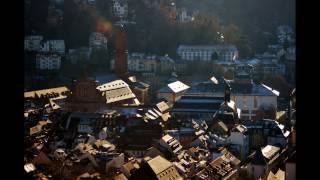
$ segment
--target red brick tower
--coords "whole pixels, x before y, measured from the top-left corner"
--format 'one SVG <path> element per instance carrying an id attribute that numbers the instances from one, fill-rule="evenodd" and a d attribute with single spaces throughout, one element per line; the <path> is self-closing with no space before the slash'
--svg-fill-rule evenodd
<path id="1" fill-rule="evenodd" d="M 116 43 L 115 41 L 116 48 L 115 67 L 115 73 L 120 77 L 124 77 L 128 73 L 127 66 L 127 61 L 128 51 L 126 48 L 126 43 L 125 30 L 123 26 L 122 25 L 115 27 L 115 33 Z"/>

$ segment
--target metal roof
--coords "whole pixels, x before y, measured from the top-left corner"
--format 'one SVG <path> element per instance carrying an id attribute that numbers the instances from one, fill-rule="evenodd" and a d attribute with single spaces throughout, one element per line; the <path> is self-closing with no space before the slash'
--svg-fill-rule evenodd
<path id="1" fill-rule="evenodd" d="M 106 103 L 110 103 L 119 101 L 129 99 L 135 98 L 136 97 L 132 92 L 129 87 L 122 87 L 124 88 L 115 89 L 107 91 L 104 91 L 103 94 L 104 95 L 106 99 Z"/>
<path id="2" fill-rule="evenodd" d="M 98 90 L 101 91 L 106 91 L 120 88 L 127 87 L 128 87 L 128 84 L 122 80 L 118 80 L 120 79 L 116 80 L 115 80 L 108 83 L 103 84 L 97 87 Z"/>
<path id="3" fill-rule="evenodd" d="M 158 156 L 152 159 L 147 162 L 148 164 L 154 172 L 156 174 L 158 174 L 171 167 L 172 165 L 172 163 L 160 156 Z"/>
<path id="4" fill-rule="evenodd" d="M 233 81 L 229 81 L 230 85 L 232 94 L 237 95 L 242 95 L 263 96 L 279 96 L 279 92 L 263 84 L 247 83 L 240 83 Z M 202 82 L 195 85 L 190 88 L 185 94 L 185 95 L 206 94 L 212 96 L 224 96 L 225 87 L 224 83 L 215 84 L 209 81 L 205 82 Z"/>
<path id="5" fill-rule="evenodd" d="M 269 145 L 267 145 L 267 146 L 261 149 L 262 153 L 264 157 L 270 160 L 272 157 L 273 156 L 280 151 L 280 148 L 275 146 Z"/>
<path id="6" fill-rule="evenodd" d="M 190 88 L 189 86 L 179 81 L 178 81 L 168 84 L 168 86 L 173 92 L 178 93 L 185 90 Z"/>

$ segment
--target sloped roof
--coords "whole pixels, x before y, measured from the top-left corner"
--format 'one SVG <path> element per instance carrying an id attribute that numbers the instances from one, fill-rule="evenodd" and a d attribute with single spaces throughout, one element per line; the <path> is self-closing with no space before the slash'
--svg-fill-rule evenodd
<path id="1" fill-rule="evenodd" d="M 122 173 L 118 175 L 114 177 L 113 176 L 113 180 L 127 180 L 126 176 Z"/>
<path id="2" fill-rule="evenodd" d="M 162 112 L 164 112 L 170 108 L 168 104 L 166 102 L 162 101 L 156 104 L 156 105 L 158 109 Z"/>
<path id="3" fill-rule="evenodd" d="M 276 90 L 271 88 L 272 87 L 268 87 L 267 85 L 262 84 L 262 86 L 271 91 L 274 95 L 279 96 L 280 94 L 280 92 Z"/>
<path id="4" fill-rule="evenodd" d="M 154 172 L 156 174 L 158 174 L 171 167 L 172 165 L 173 164 L 164 158 L 160 156 L 158 156 L 152 159 L 147 162 L 151 168 Z"/>
<path id="5" fill-rule="evenodd" d="M 167 142 L 171 140 L 172 139 L 174 138 L 168 134 L 164 136 L 161 138 L 164 142 Z"/>
<path id="6" fill-rule="evenodd" d="M 261 149 L 261 151 L 264 157 L 270 160 L 276 153 L 280 151 L 280 148 L 275 146 L 269 145 L 267 145 L 267 146 Z"/>
<path id="7" fill-rule="evenodd" d="M 277 173 L 274 174 L 271 170 L 267 178 L 267 180 L 285 180 L 285 172 L 283 171 L 279 168 L 277 172 Z"/>
<path id="8" fill-rule="evenodd" d="M 128 87 L 128 84 L 122 80 L 118 79 L 119 80 L 115 80 L 101 85 L 96 88 L 100 91 L 106 91 L 120 88 L 127 87 Z"/>
<path id="9" fill-rule="evenodd" d="M 166 93 L 170 93 L 172 92 L 177 93 L 181 92 L 190 88 L 189 86 L 185 84 L 180 81 L 177 81 L 170 83 L 166 86 L 162 88 L 159 90 L 157 91 L 160 92 Z"/>
<path id="10" fill-rule="evenodd" d="M 39 97 L 42 95 L 50 94 L 54 93 L 58 93 L 61 94 L 63 92 L 70 91 L 66 86 L 62 86 L 62 87 L 51 88 L 47 89 L 38 90 L 26 92 L 24 92 L 24 98 L 35 98 L 37 94 L 38 98 Z"/>
<path id="11" fill-rule="evenodd" d="M 122 87 L 124 88 L 115 89 L 102 92 L 106 99 L 106 103 L 108 104 L 109 103 L 115 102 L 123 100 L 135 98 L 136 97 L 130 89 L 129 87 Z"/>
<path id="12" fill-rule="evenodd" d="M 162 152 L 160 152 L 157 148 L 153 147 L 150 147 L 145 154 L 145 156 L 148 156 L 152 158 L 159 156 L 165 157 Z"/>
<path id="13" fill-rule="evenodd" d="M 279 92 L 278 91 L 267 86 L 263 84 L 249 83 L 241 83 L 234 81 L 230 81 L 229 83 L 230 85 L 232 94 L 236 95 L 240 95 L 271 96 L 279 96 Z M 210 81 L 208 81 L 204 82 L 198 83 L 190 87 L 186 93 L 186 95 L 199 94 L 199 93 L 203 94 L 204 93 L 212 95 L 221 96 L 225 95 L 224 94 L 225 88 L 225 83 L 214 84 L 214 83 Z M 220 80 L 219 80 L 219 82 L 224 82 Z"/>
<path id="14" fill-rule="evenodd" d="M 177 93 L 185 90 L 191 87 L 189 87 L 189 86 L 185 84 L 180 81 L 175 81 L 175 82 L 168 84 L 168 86 L 173 92 Z"/>

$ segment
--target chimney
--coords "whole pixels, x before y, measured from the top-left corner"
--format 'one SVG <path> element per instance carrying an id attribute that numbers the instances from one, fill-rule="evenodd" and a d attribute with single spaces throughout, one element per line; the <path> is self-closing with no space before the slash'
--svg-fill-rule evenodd
<path id="1" fill-rule="evenodd" d="M 128 52 L 126 48 L 126 43 L 125 30 L 123 26 L 124 25 L 120 25 L 115 28 L 115 33 L 116 31 L 115 37 L 116 43 L 115 41 L 116 48 L 115 67 L 115 72 L 118 76 L 122 77 L 127 74 L 127 58 Z"/>

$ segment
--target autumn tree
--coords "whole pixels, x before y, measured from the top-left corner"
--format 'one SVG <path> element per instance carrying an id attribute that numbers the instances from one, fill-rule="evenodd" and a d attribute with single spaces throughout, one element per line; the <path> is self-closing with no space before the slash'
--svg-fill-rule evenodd
<path id="1" fill-rule="evenodd" d="M 279 75 L 268 75 L 263 78 L 262 83 L 266 84 L 266 85 L 271 87 L 271 88 L 275 89 L 280 92 L 280 96 L 285 97 L 287 97 L 291 88 L 289 84 L 283 76 Z"/>

